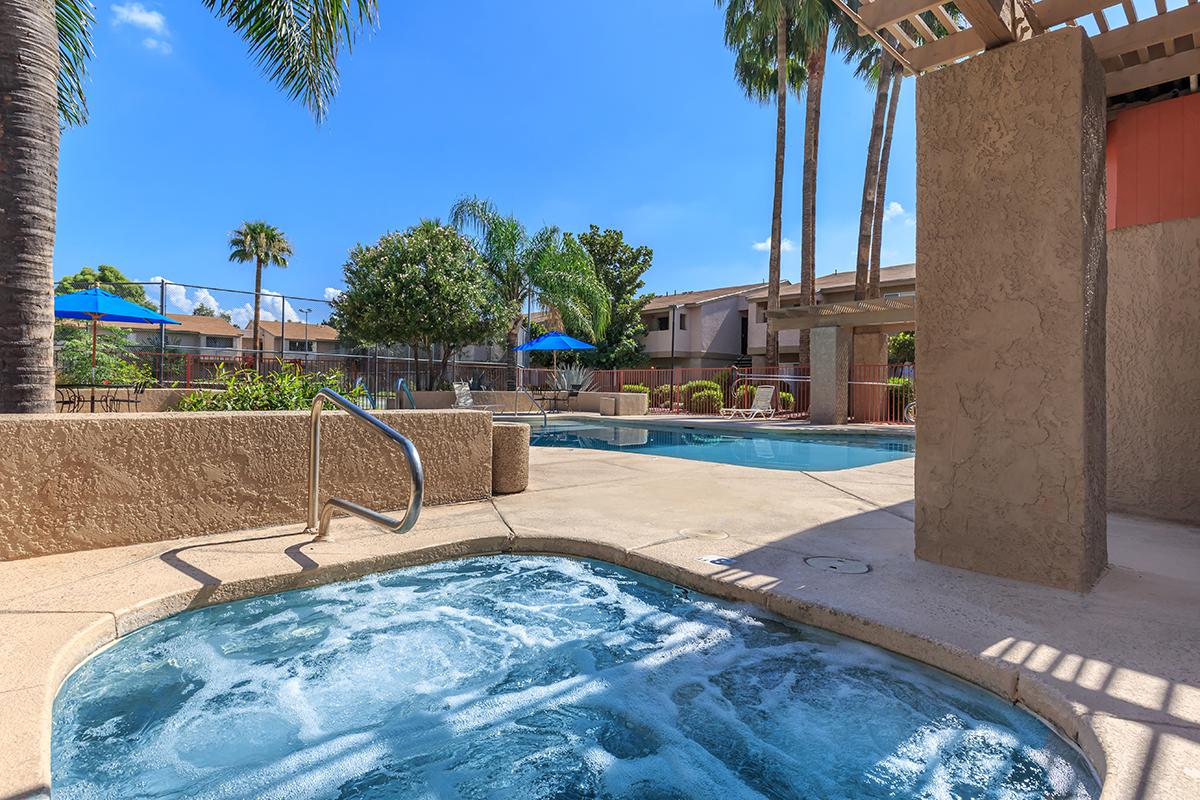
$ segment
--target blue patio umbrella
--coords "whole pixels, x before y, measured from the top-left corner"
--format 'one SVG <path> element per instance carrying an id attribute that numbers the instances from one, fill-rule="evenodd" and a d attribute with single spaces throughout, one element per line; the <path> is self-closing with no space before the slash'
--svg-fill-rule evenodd
<path id="1" fill-rule="evenodd" d="M 175 320 L 98 288 L 93 288 L 64 295 L 56 296 L 54 306 L 55 318 L 86 319 L 92 321 L 92 382 L 95 383 L 95 371 L 98 321 L 162 324 L 181 324 Z"/>
<path id="2" fill-rule="evenodd" d="M 534 350 L 549 351 L 572 350 L 585 350 L 596 349 L 594 345 L 579 340 L 558 331 L 550 331 L 514 348 L 515 351 L 530 351 Z M 555 369 L 556 367 L 556 355 L 555 357 Z"/>

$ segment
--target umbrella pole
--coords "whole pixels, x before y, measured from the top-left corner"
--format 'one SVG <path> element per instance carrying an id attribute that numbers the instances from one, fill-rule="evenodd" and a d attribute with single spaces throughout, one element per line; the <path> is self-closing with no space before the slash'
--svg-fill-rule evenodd
<path id="1" fill-rule="evenodd" d="M 98 316 L 93 315 L 92 322 L 93 333 L 92 340 L 91 382 L 90 393 L 90 411 L 94 414 L 95 408 L 95 378 L 97 343 L 97 336 Z"/>

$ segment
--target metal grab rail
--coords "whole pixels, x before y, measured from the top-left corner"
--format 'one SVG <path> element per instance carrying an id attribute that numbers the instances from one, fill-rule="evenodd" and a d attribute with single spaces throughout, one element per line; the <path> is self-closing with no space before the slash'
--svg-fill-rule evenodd
<path id="1" fill-rule="evenodd" d="M 548 424 L 548 419 L 546 410 L 528 388 L 523 385 L 517 388 L 514 397 L 514 413 L 523 413 L 516 411 L 516 395 L 523 394 L 527 396 L 535 408 L 540 412 L 543 417 L 543 425 L 545 428 Z"/>
<path id="2" fill-rule="evenodd" d="M 332 389 L 322 388 L 313 400 L 310 420 L 308 502 L 308 523 L 304 532 L 316 534 L 316 540 L 327 540 L 330 522 L 335 510 L 341 510 L 398 533 L 406 533 L 416 524 L 422 508 L 424 489 L 424 475 L 418 451 L 410 440 Z M 350 418 L 369 425 L 400 446 L 404 453 L 410 470 L 412 488 L 403 519 L 397 520 L 344 499 L 332 497 L 319 507 L 319 490 L 321 414 L 326 399 L 350 414 Z"/>

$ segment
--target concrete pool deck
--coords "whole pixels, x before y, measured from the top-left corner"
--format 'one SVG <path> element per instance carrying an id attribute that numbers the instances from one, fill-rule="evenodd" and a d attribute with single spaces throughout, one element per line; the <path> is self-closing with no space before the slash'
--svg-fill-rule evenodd
<path id="1" fill-rule="evenodd" d="M 428 508 L 412 533 L 398 537 L 349 519 L 334 522 L 334 541 L 314 544 L 293 525 L 0 563 L 0 800 L 44 796 L 50 781 L 49 744 L 52 701 L 62 680 L 82 659 L 126 632 L 181 610 L 257 594 L 349 578 L 380 570 L 478 553 L 537 552 L 600 558 L 726 598 L 756 602 L 783 616 L 855 637 L 946 669 L 1031 708 L 1077 741 L 1105 779 L 1103 798 L 1200 798 L 1200 529 L 1112 515 L 1109 530 L 1110 569 L 1091 593 L 1082 595 L 944 567 L 913 559 L 913 462 L 907 459 L 843 471 L 816 473 L 776 471 L 626 453 L 535 447 L 528 491 L 484 502 Z M 803 560 L 814 555 L 859 559 L 872 565 L 867 574 L 840 574 L 814 569 Z"/>

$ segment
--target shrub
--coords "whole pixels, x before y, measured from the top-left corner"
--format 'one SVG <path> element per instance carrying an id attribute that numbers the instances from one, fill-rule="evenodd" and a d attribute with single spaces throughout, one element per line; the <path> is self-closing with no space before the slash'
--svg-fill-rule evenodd
<path id="1" fill-rule="evenodd" d="M 756 392 L 757 386 L 750 384 L 743 384 L 737 388 L 735 395 L 735 403 L 736 407 L 747 407 L 752 404 Z"/>
<path id="2" fill-rule="evenodd" d="M 780 391 L 778 395 L 778 407 L 780 411 L 790 412 L 790 411 L 794 410 L 795 399 L 793 393 L 786 391 Z"/>
<path id="3" fill-rule="evenodd" d="M 693 393 L 704 391 L 712 391 L 724 396 L 721 387 L 717 382 L 709 380 L 693 380 L 682 385 L 679 390 L 680 396 L 685 404 Z"/>
<path id="4" fill-rule="evenodd" d="M 915 399 L 915 389 L 912 380 L 908 378 L 894 377 L 887 378 L 887 385 L 888 399 L 890 403 L 903 405 Z"/>
<path id="5" fill-rule="evenodd" d="M 122 329 L 109 326 L 99 326 L 96 344 L 94 373 L 92 363 L 92 343 L 90 328 L 62 325 L 56 331 L 56 336 L 62 344 L 58 357 L 58 380 L 64 383 L 89 384 L 94 382 L 98 384 L 127 384 L 152 383 L 154 378 L 151 366 L 140 363 L 132 349 L 132 344 L 128 332 Z"/>
<path id="6" fill-rule="evenodd" d="M 642 384 L 626 384 L 621 387 L 621 391 L 624 393 L 640 393 L 650 395 L 650 388 Z"/>
<path id="7" fill-rule="evenodd" d="M 679 388 L 668 384 L 664 384 L 655 387 L 652 393 L 652 397 L 655 407 L 664 408 L 670 407 L 671 403 L 672 389 L 675 388 L 675 399 L 678 400 Z"/>
<path id="8" fill-rule="evenodd" d="M 915 361 L 915 337 L 913 331 L 903 331 L 889 338 L 888 343 L 888 364 L 912 363 Z"/>
<path id="9" fill-rule="evenodd" d="M 270 410 L 300 410 L 309 408 L 318 391 L 326 387 L 335 389 L 354 402 L 359 404 L 366 396 L 365 388 L 359 385 L 343 390 L 344 378 L 341 372 L 318 373 L 302 373 L 298 365 L 282 365 L 279 370 L 263 375 L 251 370 L 228 370 L 222 365 L 218 365 L 215 381 L 224 385 L 218 391 L 197 391 L 184 396 L 177 407 L 179 411 L 247 411 Z"/>
<path id="10" fill-rule="evenodd" d="M 717 414 L 723 409 L 723 393 L 718 389 L 706 389 L 694 390 L 684 399 L 684 408 L 688 413 L 697 414 Z"/>

